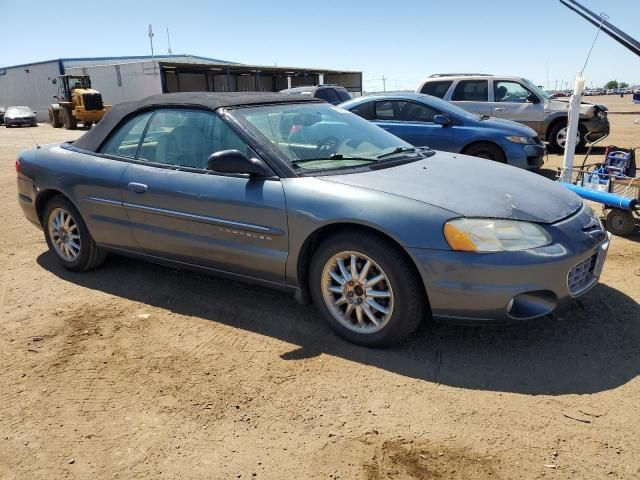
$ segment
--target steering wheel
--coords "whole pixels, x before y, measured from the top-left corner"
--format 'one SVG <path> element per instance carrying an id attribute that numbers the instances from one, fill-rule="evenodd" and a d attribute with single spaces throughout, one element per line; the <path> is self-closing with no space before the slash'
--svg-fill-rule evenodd
<path id="1" fill-rule="evenodd" d="M 324 155 L 328 155 L 332 154 L 336 152 L 340 142 L 335 136 L 329 136 L 320 141 L 317 150 L 319 154 Z"/>

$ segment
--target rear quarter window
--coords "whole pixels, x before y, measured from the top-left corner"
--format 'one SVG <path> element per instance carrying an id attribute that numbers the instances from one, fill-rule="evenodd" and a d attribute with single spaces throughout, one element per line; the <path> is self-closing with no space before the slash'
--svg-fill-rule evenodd
<path id="1" fill-rule="evenodd" d="M 420 93 L 429 95 L 434 96 L 439 98 L 443 98 L 453 82 L 451 81 L 435 81 L 425 83 L 422 88 Z"/>

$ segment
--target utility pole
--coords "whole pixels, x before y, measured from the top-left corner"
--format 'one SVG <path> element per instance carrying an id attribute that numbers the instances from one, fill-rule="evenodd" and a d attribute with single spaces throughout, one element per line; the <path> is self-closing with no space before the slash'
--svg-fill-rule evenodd
<path id="1" fill-rule="evenodd" d="M 383 74 L 382 80 L 381 78 L 383 85 L 383 92 L 386 92 L 386 78 Z"/>
<path id="2" fill-rule="evenodd" d="M 150 39 L 151 53 L 152 61 L 154 76 L 156 76 L 155 63 L 154 53 L 153 42 L 153 37 L 154 35 L 151 24 L 149 24 L 148 33 L 148 35 Z"/>
<path id="3" fill-rule="evenodd" d="M 547 90 L 551 89 L 550 88 L 549 75 L 548 66 L 548 62 L 545 62 L 546 72 L 547 86 Z"/>
<path id="4" fill-rule="evenodd" d="M 168 54 L 171 55 L 172 53 L 171 45 L 170 42 L 170 38 L 169 29 L 170 28 L 166 27 L 167 38 L 168 44 Z"/>

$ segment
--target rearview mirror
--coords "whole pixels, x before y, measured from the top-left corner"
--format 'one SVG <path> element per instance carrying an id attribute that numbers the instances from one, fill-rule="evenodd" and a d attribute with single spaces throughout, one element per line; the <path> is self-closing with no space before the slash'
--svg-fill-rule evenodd
<path id="1" fill-rule="evenodd" d="M 266 165 L 260 160 L 256 158 L 249 158 L 244 154 L 237 150 L 223 150 L 214 153 L 209 156 L 207 164 L 207 170 L 213 171 L 218 173 L 239 174 L 247 174 L 251 177 L 268 177 L 273 174 Z"/>
<path id="2" fill-rule="evenodd" d="M 535 95 L 534 94 L 530 94 L 527 98 L 526 96 L 526 102 L 529 103 L 536 104 L 540 103 L 540 102 L 539 98 Z"/>
<path id="3" fill-rule="evenodd" d="M 433 121 L 434 123 L 442 125 L 443 127 L 447 126 L 451 123 L 449 118 L 445 115 L 441 114 L 438 114 L 433 117 Z"/>

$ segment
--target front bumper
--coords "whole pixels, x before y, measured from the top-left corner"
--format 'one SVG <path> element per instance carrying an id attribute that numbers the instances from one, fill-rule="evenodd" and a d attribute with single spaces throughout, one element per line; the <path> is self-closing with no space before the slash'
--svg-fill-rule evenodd
<path id="1" fill-rule="evenodd" d="M 585 136 L 587 143 L 590 143 L 598 140 L 604 137 L 609 134 L 610 130 L 610 124 L 607 118 L 597 118 L 592 120 L 582 121 L 579 123 L 585 128 L 587 132 Z"/>
<path id="2" fill-rule="evenodd" d="M 425 286 L 433 316 L 440 319 L 463 323 L 481 323 L 492 322 L 505 323 L 542 317 L 565 305 L 572 299 L 584 294 L 596 285 L 601 274 L 608 249 L 610 236 L 603 230 L 599 221 L 595 230 L 584 232 L 583 228 L 591 217 L 582 208 L 581 212 L 548 227 L 553 239 L 552 243 L 544 247 L 516 252 L 480 253 L 417 249 L 411 249 L 410 253 L 416 262 Z"/>
<path id="3" fill-rule="evenodd" d="M 530 144 L 526 145 L 510 142 L 506 142 L 502 146 L 506 155 L 508 164 L 517 167 L 530 170 L 538 169 L 544 165 L 544 157 L 546 153 L 546 147 L 542 144 Z"/>
<path id="4" fill-rule="evenodd" d="M 20 126 L 27 125 L 31 126 L 36 124 L 36 120 L 34 117 L 14 118 L 6 118 L 5 116 L 4 123 L 5 125 L 14 126 Z"/>

